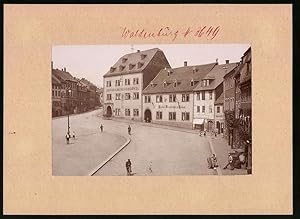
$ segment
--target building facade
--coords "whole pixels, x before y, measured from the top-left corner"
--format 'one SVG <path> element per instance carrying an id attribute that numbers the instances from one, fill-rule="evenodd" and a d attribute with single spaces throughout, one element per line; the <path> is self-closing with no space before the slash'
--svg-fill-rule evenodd
<path id="1" fill-rule="evenodd" d="M 218 98 L 223 94 L 223 78 L 225 74 L 229 71 L 231 71 L 237 67 L 237 63 L 230 63 L 227 59 L 226 64 L 216 64 L 212 70 L 203 78 L 199 84 L 194 90 L 194 128 L 198 128 L 203 131 L 216 131 L 216 129 L 219 129 L 218 132 L 221 131 L 221 124 L 224 124 L 220 120 L 216 120 L 216 114 L 215 109 L 220 109 L 219 106 L 215 107 L 215 103 Z M 221 114 L 218 113 L 218 119 Z"/>
<path id="2" fill-rule="evenodd" d="M 192 129 L 193 125 L 194 112 L 193 108 L 194 100 L 193 90 L 215 65 L 215 63 L 205 65 L 187 66 L 187 62 L 184 62 L 184 66 L 177 68 L 168 68 L 162 69 L 159 73 L 143 91 L 143 121 L 173 126 L 189 128 Z"/>
<path id="3" fill-rule="evenodd" d="M 61 92 L 62 84 L 59 79 L 52 75 L 52 117 L 62 116 L 62 109 Z"/>
<path id="4" fill-rule="evenodd" d="M 110 69 L 104 76 L 103 85 L 103 93 L 104 103 L 103 112 L 106 117 L 117 117 L 135 120 L 142 120 L 142 91 L 158 73 L 162 69 L 170 66 L 163 52 L 156 48 L 143 51 L 139 51 L 122 56 Z"/>
<path id="5" fill-rule="evenodd" d="M 222 91 L 222 93 L 216 100 L 214 104 L 215 119 L 214 117 L 215 125 L 215 127 L 218 134 L 224 134 L 225 121 L 224 114 L 224 107 L 223 109 L 224 103 L 224 94 Z"/>

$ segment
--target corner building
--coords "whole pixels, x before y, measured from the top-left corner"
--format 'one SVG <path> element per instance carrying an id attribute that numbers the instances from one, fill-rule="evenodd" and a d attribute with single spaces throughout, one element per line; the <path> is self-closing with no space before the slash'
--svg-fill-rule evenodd
<path id="1" fill-rule="evenodd" d="M 103 85 L 104 89 L 103 91 L 104 103 L 103 112 L 106 117 L 117 117 L 134 120 L 142 120 L 142 91 L 159 72 L 161 69 L 170 67 L 169 63 L 162 50 L 155 48 L 149 50 L 139 51 L 122 56 L 110 69 L 103 77 Z"/>
<path id="2" fill-rule="evenodd" d="M 200 82 L 213 68 L 217 64 L 213 63 L 204 65 L 187 66 L 187 62 L 184 62 L 184 66 L 177 68 L 168 68 L 162 69 L 159 73 L 143 91 L 143 117 L 144 121 L 149 122 L 166 125 L 193 129 L 192 128 L 193 117 L 193 103 L 194 101 L 193 90 Z"/>

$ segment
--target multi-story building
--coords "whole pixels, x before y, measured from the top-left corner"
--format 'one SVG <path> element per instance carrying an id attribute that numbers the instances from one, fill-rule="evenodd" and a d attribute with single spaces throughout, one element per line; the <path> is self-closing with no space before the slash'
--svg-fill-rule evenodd
<path id="1" fill-rule="evenodd" d="M 78 83 L 77 84 L 77 92 L 78 102 L 77 100 L 78 106 L 78 113 L 86 112 L 88 110 L 89 98 L 88 90 L 87 85 L 83 83 L 80 79 L 77 79 Z"/>
<path id="2" fill-rule="evenodd" d="M 200 128 L 201 130 L 212 131 L 218 127 L 221 131 L 220 122 L 216 120 L 215 109 L 215 101 L 222 95 L 223 91 L 223 78 L 226 73 L 231 71 L 237 67 L 237 63 L 229 63 L 229 60 L 226 60 L 226 64 L 221 64 L 223 65 L 216 64 L 212 70 L 205 76 L 194 90 L 194 124 L 195 128 Z"/>
<path id="3" fill-rule="evenodd" d="M 239 136 L 242 148 L 245 148 L 247 155 L 247 167 L 248 173 L 252 173 L 252 110 L 251 79 L 252 71 L 251 50 L 251 46 L 244 54 L 241 61 L 240 75 L 240 79 L 239 84 L 241 96 L 240 102 L 239 121 Z"/>
<path id="4" fill-rule="evenodd" d="M 92 109 L 96 107 L 97 97 L 96 91 L 97 87 L 92 83 L 88 80 L 84 78 L 83 77 L 80 81 L 87 86 L 88 103 L 88 109 Z"/>
<path id="5" fill-rule="evenodd" d="M 104 115 L 110 117 L 112 116 L 130 119 L 142 120 L 142 91 L 158 73 L 161 69 L 170 67 L 169 63 L 161 49 L 155 48 L 149 50 L 139 51 L 122 56 L 110 69 L 103 77 L 103 83 L 104 91 L 103 89 L 104 104 L 103 111 Z"/>
<path id="6" fill-rule="evenodd" d="M 236 121 L 238 117 L 238 109 L 240 102 L 240 91 L 238 86 L 239 82 L 237 75 L 238 73 L 239 75 L 240 68 L 240 64 L 236 68 L 228 72 L 224 77 L 224 107 L 225 125 L 225 129 L 224 136 L 229 139 L 228 140 L 228 144 L 232 146 L 233 147 L 238 147 L 238 136 L 237 123 Z"/>
<path id="7" fill-rule="evenodd" d="M 184 66 L 177 68 L 166 68 L 161 70 L 158 74 L 143 91 L 143 118 L 146 122 L 150 122 L 174 126 L 189 128 L 193 128 L 193 105 L 194 99 L 193 90 L 208 73 L 212 70 L 216 63 L 214 63 L 203 65 L 187 66 L 187 62 L 184 62 Z"/>
<path id="8" fill-rule="evenodd" d="M 215 123 L 215 127 L 219 135 L 224 133 L 224 107 L 223 109 L 224 103 L 224 93 L 222 92 L 220 96 L 215 100 L 214 107 L 214 112 L 215 118 L 214 116 Z"/>
<path id="9" fill-rule="evenodd" d="M 62 116 L 62 109 L 61 94 L 61 90 L 62 84 L 58 78 L 56 78 L 52 73 L 52 117 Z"/>
<path id="10" fill-rule="evenodd" d="M 77 112 L 77 81 L 70 73 L 66 71 L 66 68 L 65 68 L 61 70 L 57 69 L 52 69 L 52 74 L 62 82 L 61 91 L 62 110 L 62 114 L 65 115 L 69 113 L 71 114 Z"/>

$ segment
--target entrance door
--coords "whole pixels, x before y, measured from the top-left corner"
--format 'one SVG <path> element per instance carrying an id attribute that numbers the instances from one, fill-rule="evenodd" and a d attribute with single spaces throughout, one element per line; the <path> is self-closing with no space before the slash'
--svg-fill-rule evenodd
<path id="1" fill-rule="evenodd" d="M 151 112 L 148 108 L 147 110 L 145 110 L 144 116 L 145 122 L 151 122 L 152 118 Z"/>
<path id="2" fill-rule="evenodd" d="M 111 106 L 108 106 L 107 109 L 106 113 L 108 117 L 111 117 L 112 115 L 112 110 Z"/>
<path id="3" fill-rule="evenodd" d="M 220 130 L 221 132 L 220 128 L 221 130 L 220 123 L 218 120 L 216 123 L 217 131 L 218 129 L 218 134 L 220 134 Z"/>

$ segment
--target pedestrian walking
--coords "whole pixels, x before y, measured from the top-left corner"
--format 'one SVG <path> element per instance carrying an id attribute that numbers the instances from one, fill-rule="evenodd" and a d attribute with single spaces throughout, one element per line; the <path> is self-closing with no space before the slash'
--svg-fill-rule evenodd
<path id="1" fill-rule="evenodd" d="M 128 159 L 125 165 L 126 165 L 127 175 L 131 175 L 132 170 L 131 169 L 131 163 L 130 159 Z"/>
<path id="2" fill-rule="evenodd" d="M 128 129 L 128 134 L 131 135 L 131 126 L 129 124 Z"/>
<path id="3" fill-rule="evenodd" d="M 66 135 L 66 140 L 68 145 L 69 143 L 69 141 L 70 137 L 68 132 Z"/>
<path id="4" fill-rule="evenodd" d="M 103 132 L 103 125 L 101 123 L 100 128 L 101 132 Z"/>
<path id="5" fill-rule="evenodd" d="M 75 139 L 75 131 L 73 131 L 72 135 L 73 133 L 73 139 Z"/>
<path id="6" fill-rule="evenodd" d="M 204 131 L 204 136 L 206 136 L 206 131 Z"/>

